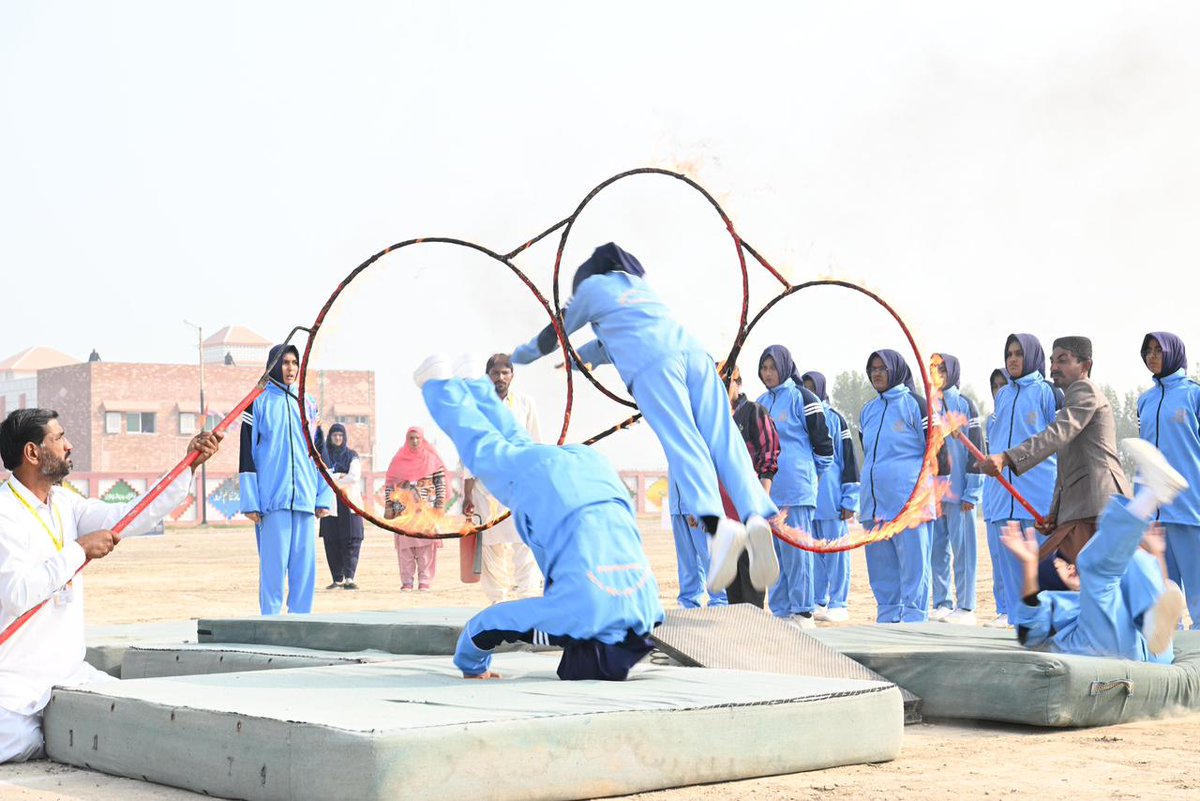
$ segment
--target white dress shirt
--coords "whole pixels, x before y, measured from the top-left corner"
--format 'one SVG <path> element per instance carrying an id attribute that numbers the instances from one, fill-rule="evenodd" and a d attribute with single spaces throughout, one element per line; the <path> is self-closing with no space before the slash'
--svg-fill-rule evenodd
<path id="1" fill-rule="evenodd" d="M 85 683 L 98 672 L 84 662 L 86 650 L 83 612 L 84 584 L 82 575 L 74 576 L 85 561 L 84 551 L 76 541 L 82 535 L 113 527 L 138 501 L 116 504 L 83 497 L 60 486 L 52 487 L 46 504 L 13 476 L 0 485 L 0 631 L 6 629 L 16 618 L 45 599 L 50 601 L 0 648 L 0 708 L 19 714 L 32 715 L 47 705 L 53 685 Z M 123 533 L 125 537 L 146 533 L 185 500 L 192 482 L 192 472 L 186 469 Z M 63 544 L 60 551 L 50 532 Z"/>

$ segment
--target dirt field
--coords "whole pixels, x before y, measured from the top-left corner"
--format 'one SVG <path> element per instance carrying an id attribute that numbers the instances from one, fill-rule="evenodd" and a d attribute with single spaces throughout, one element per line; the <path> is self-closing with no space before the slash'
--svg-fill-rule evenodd
<path id="1" fill-rule="evenodd" d="M 1084 730 L 1058 731 L 998 725 L 926 724 L 906 727 L 903 753 L 895 762 L 644 794 L 635 798 L 662 800 L 750 798 L 759 801 L 794 799 L 967 799 L 1037 795 L 1042 797 L 1180 799 L 1200 798 L 1200 775 L 1195 768 L 1200 748 L 1200 714 L 1182 718 Z M 236 616 L 257 614 L 257 571 L 253 535 L 250 529 L 170 531 L 166 537 L 127 541 L 111 556 L 88 567 L 87 618 L 91 625 L 168 621 L 205 616 Z M 401 594 L 390 534 L 368 532 L 358 573 L 359 592 L 317 590 L 316 612 L 394 609 L 405 606 L 439 607 L 483 605 L 478 587 L 458 582 L 457 542 L 450 542 L 440 551 L 438 576 L 431 591 Z M 140 801 L 201 798 L 196 794 L 44 762 L 0 767 L 0 800 Z M 674 606 L 677 586 L 672 538 L 652 520 L 642 520 L 649 553 L 661 586 L 665 606 Z M 869 592 L 862 550 L 853 552 L 851 624 L 872 622 L 874 604 Z M 979 583 L 980 622 L 994 616 L 987 551 L 981 537 Z M 319 558 L 318 588 L 330 583 L 322 554 Z"/>

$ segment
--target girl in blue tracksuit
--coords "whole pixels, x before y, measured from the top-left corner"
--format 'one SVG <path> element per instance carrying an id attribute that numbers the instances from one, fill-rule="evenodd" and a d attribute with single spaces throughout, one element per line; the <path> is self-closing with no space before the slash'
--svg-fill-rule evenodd
<path id="1" fill-rule="evenodd" d="M 280 613 L 283 606 L 285 577 L 287 582 L 287 606 L 290 613 L 311 613 L 316 573 L 315 548 L 315 512 L 333 509 L 334 495 L 329 485 L 320 479 L 303 435 L 295 386 L 299 355 L 294 345 L 272 347 L 268 360 L 273 380 L 242 417 L 240 440 L 240 512 L 257 517 L 255 530 L 260 562 L 260 611 L 265 615 Z M 310 425 L 316 426 L 319 411 L 312 397 L 305 395 L 306 411 Z M 274 360 L 283 351 L 278 363 Z"/>
<path id="2" fill-rule="evenodd" d="M 715 534 L 724 513 L 718 477 L 747 525 L 753 582 L 762 588 L 775 581 L 778 569 L 770 543 L 774 540 L 766 521 L 779 511 L 758 480 L 744 444 L 731 418 L 727 389 L 700 343 L 679 325 L 643 277 L 645 270 L 636 259 L 613 243 L 598 247 L 575 273 L 572 297 L 563 314 L 567 335 L 590 323 L 597 337 L 577 350 L 581 360 L 594 366 L 612 362 L 665 451 L 672 481 L 678 484 L 680 500 L 708 534 Z M 553 326 L 548 326 L 531 341 L 513 350 L 512 362 L 525 365 L 552 352 L 558 344 Z M 722 558 L 729 554 L 718 538 L 712 545 Z M 724 590 L 724 586 L 713 586 L 710 574 L 710 591 Z M 735 564 L 741 549 L 731 554 Z"/>
<path id="3" fill-rule="evenodd" d="M 927 420 L 926 400 L 916 393 L 910 370 L 902 356 L 894 350 L 881 350 L 871 354 L 867 364 L 868 378 L 880 396 L 865 405 L 860 414 L 860 430 L 863 441 L 864 461 L 860 491 L 861 520 L 865 526 L 880 526 L 898 515 L 917 484 L 924 460 Z M 877 623 L 923 622 L 928 619 L 930 586 L 929 523 L 921 523 L 886 540 L 869 544 L 865 548 L 869 581 L 877 602 Z"/>
<path id="4" fill-rule="evenodd" d="M 457 643 L 454 662 L 466 677 L 490 677 L 491 652 L 501 643 L 518 641 L 564 647 L 558 673 L 563 680 L 590 679 L 623 680 L 632 666 L 653 648 L 647 636 L 664 618 L 656 583 L 643 547 L 627 489 L 605 457 L 584 445 L 553 446 L 536 444 L 499 397 L 487 377 L 467 381 L 450 377 L 448 372 L 422 380 L 424 400 L 434 420 L 451 437 L 466 467 L 486 485 L 498 502 L 510 509 L 522 541 L 531 549 L 546 580 L 544 596 L 495 604 L 470 619 Z"/>
<path id="5" fill-rule="evenodd" d="M 848 535 L 847 520 L 859 510 L 859 469 L 848 420 L 831 406 L 827 392 L 827 380 L 821 372 L 809 371 L 802 376 L 802 384 L 821 400 L 829 433 L 834 445 L 834 458 L 831 464 L 820 472 L 813 535 L 820 540 L 836 540 Z M 814 598 L 817 619 L 828 619 L 838 623 L 848 619 L 847 609 L 850 586 L 850 553 L 845 552 L 813 554 Z"/>
<path id="6" fill-rule="evenodd" d="M 956 436 L 945 441 L 944 452 L 949 462 L 950 474 L 946 477 L 947 491 L 942 497 L 940 513 L 932 524 L 931 551 L 931 572 L 934 609 L 959 610 L 959 616 L 948 617 L 951 622 L 973 623 L 973 611 L 976 606 L 977 541 L 974 509 L 981 501 L 984 476 L 962 442 Z M 984 446 L 978 410 L 973 401 L 960 392 L 961 366 L 956 356 L 944 354 L 934 354 L 934 369 L 942 372 L 942 409 L 949 413 L 959 415 L 968 421 L 962 431 L 981 453 Z M 955 599 L 950 598 L 951 559 L 953 555 Z"/>
<path id="7" fill-rule="evenodd" d="M 767 410 L 776 427 L 780 442 L 779 465 L 769 494 L 777 506 L 786 510 L 786 525 L 800 531 L 812 533 L 817 500 L 819 473 L 833 463 L 834 446 L 820 399 L 804 387 L 789 350 L 781 345 L 771 345 L 760 354 L 758 374 L 768 391 L 756 400 Z M 780 580 L 769 590 L 768 607 L 777 617 L 811 619 L 814 607 L 813 554 L 776 539 L 775 547 L 780 563 Z"/>
<path id="8" fill-rule="evenodd" d="M 992 514 L 1003 514 L 999 506 L 990 507 L 988 498 L 985 492 L 983 499 L 983 509 L 987 543 L 989 551 L 993 584 L 993 596 L 997 614 L 995 621 L 984 624 L 993 627 L 1007 626 L 1007 598 L 1003 585 L 1002 553 L 1003 547 L 997 537 L 993 536 L 991 528 L 987 526 L 987 522 L 993 519 Z M 986 447 L 983 452 L 991 454 L 991 442 L 995 434 L 993 427 L 996 419 L 994 412 L 996 399 L 1000 391 L 1010 381 L 1006 369 L 997 368 L 992 371 L 989 380 L 993 402 L 993 411 L 986 424 Z M 984 481 L 986 485 L 990 478 L 985 476 Z M 997 505 L 1000 499 L 996 498 Z"/>
<path id="9" fill-rule="evenodd" d="M 1155 519 L 1164 526 L 1166 534 L 1166 560 L 1170 579 L 1180 585 L 1186 596 L 1193 629 L 1200 629 L 1200 385 L 1188 378 L 1186 350 L 1181 338 L 1166 332 L 1152 332 L 1144 337 L 1141 353 L 1143 360 L 1154 376 L 1154 386 L 1139 397 L 1138 408 L 1140 436 L 1162 451 L 1168 461 L 1190 483 L 1190 489 L 1182 493 L 1170 504 L 1160 509 Z"/>
<path id="10" fill-rule="evenodd" d="M 989 453 L 1001 453 L 1039 433 L 1054 421 L 1063 397 L 1045 378 L 1046 359 L 1040 341 L 1032 334 L 1010 334 L 1005 344 L 1005 365 L 1010 381 L 996 396 L 994 413 L 988 425 Z M 996 479 L 988 478 L 984 485 L 984 513 L 988 529 L 989 547 L 999 554 L 999 562 L 1003 575 L 1005 598 L 1004 608 L 1010 615 L 1020 599 L 1021 584 L 1018 565 L 1009 551 L 1000 546 L 1000 535 L 1007 521 L 1016 521 L 1023 530 L 1034 525 L 1030 515 Z M 1057 457 L 1053 455 L 1019 477 L 1006 467 L 1005 477 L 1043 516 L 1049 511 L 1057 476 Z"/>

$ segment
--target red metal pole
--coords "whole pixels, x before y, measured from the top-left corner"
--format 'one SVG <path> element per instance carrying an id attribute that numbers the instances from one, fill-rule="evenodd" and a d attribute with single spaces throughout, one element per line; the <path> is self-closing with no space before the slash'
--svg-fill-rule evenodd
<path id="1" fill-rule="evenodd" d="M 185 470 L 191 467 L 199 457 L 199 451 L 190 451 L 164 478 L 142 497 L 136 505 L 119 521 L 112 528 L 113 532 L 120 534 L 158 497 Z M 242 414 L 265 389 L 269 379 L 264 375 L 249 394 L 213 429 L 213 433 L 224 433 Z M 10 638 L 47 603 L 48 598 L 22 614 L 0 633 L 0 646 Z M 90 558 L 76 572 L 75 576 L 90 564 Z"/>
<path id="2" fill-rule="evenodd" d="M 1044 524 L 1045 518 L 1037 512 L 1035 508 L 1029 503 L 1002 474 L 995 477 L 999 482 L 1032 516 L 1035 522 L 1039 525 Z M 966 447 L 975 459 L 982 462 L 987 458 L 959 429 L 953 433 Z"/>

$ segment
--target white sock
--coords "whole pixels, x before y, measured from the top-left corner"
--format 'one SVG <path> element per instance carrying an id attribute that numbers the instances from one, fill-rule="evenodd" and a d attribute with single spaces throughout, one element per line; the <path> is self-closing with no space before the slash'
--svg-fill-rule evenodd
<path id="1" fill-rule="evenodd" d="M 1128 512 L 1141 520 L 1148 521 L 1153 517 L 1159 508 L 1157 498 L 1149 487 L 1145 485 L 1139 485 L 1134 498 L 1127 506 Z"/>

